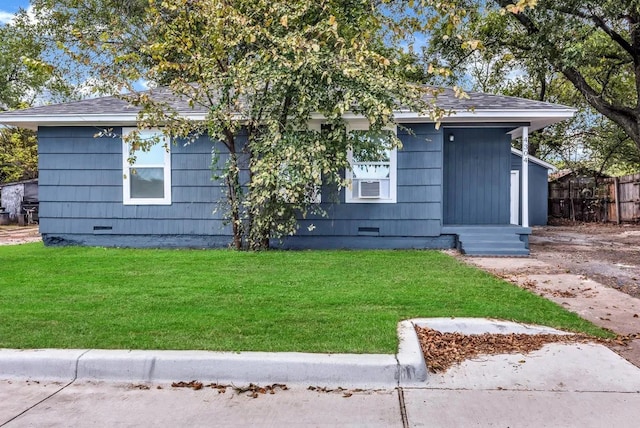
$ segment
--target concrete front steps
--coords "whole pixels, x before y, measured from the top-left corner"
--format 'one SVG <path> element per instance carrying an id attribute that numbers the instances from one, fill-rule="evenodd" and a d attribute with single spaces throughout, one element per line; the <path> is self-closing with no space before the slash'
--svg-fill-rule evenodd
<path id="1" fill-rule="evenodd" d="M 443 227 L 443 233 L 451 233 L 457 235 L 457 248 L 464 254 L 472 256 L 518 256 L 525 257 L 531 255 L 528 246 L 528 239 L 531 229 L 513 225 L 498 226 L 484 225 L 472 226 L 449 226 Z"/>

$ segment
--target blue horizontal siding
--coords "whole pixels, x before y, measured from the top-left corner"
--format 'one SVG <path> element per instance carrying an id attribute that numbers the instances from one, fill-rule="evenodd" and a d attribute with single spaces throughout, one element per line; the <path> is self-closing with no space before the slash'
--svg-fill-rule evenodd
<path id="1" fill-rule="evenodd" d="M 79 144 L 93 143 L 112 140 L 116 140 L 121 141 L 117 137 L 115 138 L 110 136 L 96 137 L 99 133 L 106 130 L 110 130 L 113 135 L 119 136 L 122 132 L 122 127 L 98 127 L 88 126 L 84 127 L 68 126 L 62 126 L 60 127 L 40 127 L 38 130 L 39 137 L 44 137 L 48 140 L 59 139 L 69 141 L 75 140 Z M 58 151 L 54 149 L 53 153 L 58 153 Z"/>
<path id="2" fill-rule="evenodd" d="M 230 227 L 224 225 L 220 215 L 213 213 L 224 194 L 224 187 L 219 181 L 212 181 L 211 156 L 212 143 L 203 137 L 188 145 L 179 142 L 172 146 L 172 204 L 168 206 L 126 206 L 122 204 L 121 140 L 117 138 L 95 138 L 96 128 L 40 128 L 39 133 L 41 152 L 41 230 L 53 243 L 57 237 L 66 242 L 70 242 L 72 235 L 78 237 L 78 242 L 110 245 L 120 238 L 124 245 L 135 246 L 135 241 L 125 237 L 132 236 L 139 237 L 141 245 L 148 246 L 148 236 L 169 237 L 158 241 L 160 246 L 170 246 L 181 240 L 172 238 L 178 236 L 196 236 L 191 242 L 206 243 L 200 237 L 230 235 Z M 311 218 L 301 221 L 300 235 L 310 237 L 333 236 L 357 237 L 362 227 L 377 229 L 380 236 L 393 238 L 428 237 L 431 244 L 421 242 L 418 249 L 440 241 L 431 238 L 439 237 L 442 223 L 442 133 L 431 124 L 409 124 L 413 134 L 401 130 L 398 134 L 404 146 L 398 153 L 398 204 L 344 204 L 344 189 L 332 198 L 330 189 L 323 189 L 323 206 L 328 214 L 328 218 Z M 243 170 L 241 180 L 247 181 L 247 171 Z M 222 155 L 219 166 L 226 159 Z M 309 230 L 312 223 L 315 229 Z"/>
<path id="3" fill-rule="evenodd" d="M 439 185 L 417 185 L 413 186 L 399 185 L 397 191 L 397 199 L 398 203 L 417 202 L 435 202 L 440 203 L 442 199 L 442 187 Z"/>
<path id="4" fill-rule="evenodd" d="M 90 201 L 117 202 L 121 203 L 123 196 L 122 185 L 108 186 L 101 185 L 87 186 L 74 186 L 73 191 L 69 191 L 68 186 L 62 186 L 46 184 L 39 184 L 39 199 L 41 207 L 45 207 L 47 202 L 85 202 Z M 42 182 L 42 178 L 39 180 Z"/>
<path id="5" fill-rule="evenodd" d="M 439 152 L 406 152 L 402 149 L 397 152 L 398 164 L 398 170 L 429 168 L 442 168 L 442 157 Z"/>
<path id="6" fill-rule="evenodd" d="M 413 202 L 409 203 L 385 204 L 346 204 L 342 203 L 329 205 L 325 208 L 329 218 L 338 221 L 339 219 L 362 220 L 376 219 L 385 220 L 393 220 L 397 219 L 408 220 L 425 220 L 437 218 L 439 214 L 440 204 L 436 202 L 427 203 L 423 202 Z M 319 217 L 310 217 L 313 218 L 321 218 Z"/>
<path id="7" fill-rule="evenodd" d="M 123 205 L 122 139 L 118 138 L 94 138 L 97 130 L 91 127 L 67 128 L 47 128 L 39 128 L 40 178 L 40 231 L 52 238 L 59 235 L 100 234 L 106 240 L 108 235 L 133 236 L 156 235 L 230 235 L 230 230 L 214 212 L 223 193 L 220 182 L 212 182 L 210 169 L 212 143 L 203 137 L 186 146 L 179 142 L 172 146 L 172 174 L 172 204 L 167 206 L 142 205 L 138 206 Z M 122 129 L 118 128 L 113 131 L 119 135 Z"/>
<path id="8" fill-rule="evenodd" d="M 40 157 L 39 164 L 40 170 L 56 171 L 63 170 L 110 170 L 122 168 L 122 152 L 117 153 L 101 153 L 99 156 L 94 153 L 70 154 L 57 154 L 49 153 Z"/>
<path id="9" fill-rule="evenodd" d="M 398 171 L 398 186 L 427 185 L 441 185 L 442 175 L 442 168 L 422 169 L 414 168 L 416 169 L 404 169 Z"/>
<path id="10" fill-rule="evenodd" d="M 430 237 L 439 236 L 442 222 L 442 136 L 440 131 L 436 131 L 433 124 L 406 124 L 410 131 L 400 129 L 398 135 L 402 143 L 402 148 L 398 150 L 397 161 L 397 204 L 355 203 L 345 204 L 344 199 L 344 190 L 337 195 L 329 189 L 324 188 L 322 193 L 323 207 L 327 213 L 327 219 L 312 217 L 301 222 L 301 226 L 298 233 L 302 236 L 357 236 L 359 227 L 378 229 L 380 236 L 397 237 Z M 337 197 L 338 203 L 330 203 Z M 308 228 L 313 225 L 312 231 Z"/>
<path id="11" fill-rule="evenodd" d="M 61 202 L 53 204 L 48 203 L 43 205 L 39 212 L 40 217 L 61 218 L 139 218 L 159 220 L 164 219 L 211 219 L 216 204 L 212 202 L 175 203 L 168 205 L 157 206 L 151 205 L 126 205 L 105 201 L 103 202 Z"/>
<path id="12" fill-rule="evenodd" d="M 399 220 L 395 219 L 390 220 L 368 219 L 341 220 L 323 219 L 304 219 L 299 222 L 300 227 L 298 233 L 299 235 L 310 236 L 358 236 L 360 228 L 375 228 L 379 229 L 379 236 L 400 236 L 413 237 L 436 236 L 440 235 L 440 220 L 407 220 L 403 219 Z"/>
<path id="13" fill-rule="evenodd" d="M 63 165 L 56 170 L 41 169 L 39 172 L 39 182 L 42 182 L 44 186 L 65 186 L 69 192 L 72 188 L 86 186 L 118 186 L 122 187 L 123 177 L 123 173 L 122 168 L 107 170 L 95 170 L 89 169 L 79 170 L 65 169 Z"/>

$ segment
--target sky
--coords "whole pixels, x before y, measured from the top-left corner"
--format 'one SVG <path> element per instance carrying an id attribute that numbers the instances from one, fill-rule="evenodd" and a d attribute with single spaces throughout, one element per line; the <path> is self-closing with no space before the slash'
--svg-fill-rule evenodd
<path id="1" fill-rule="evenodd" d="M 29 6 L 29 0 L 0 0 L 0 23 L 6 23 L 10 21 L 14 13 L 21 7 L 25 9 Z"/>

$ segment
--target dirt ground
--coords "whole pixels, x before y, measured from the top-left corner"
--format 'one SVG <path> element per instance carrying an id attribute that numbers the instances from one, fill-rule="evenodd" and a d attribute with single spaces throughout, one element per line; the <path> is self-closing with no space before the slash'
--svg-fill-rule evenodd
<path id="1" fill-rule="evenodd" d="M 0 245 L 12 245 L 33 242 L 37 242 L 41 240 L 37 225 L 25 226 L 9 225 L 7 226 L 0 226 Z"/>
<path id="2" fill-rule="evenodd" d="M 464 261 L 481 268 L 557 303 L 595 324 L 618 334 L 624 343 L 609 345 L 612 349 L 640 368 L 640 225 L 621 225 L 590 223 L 586 224 L 566 224 L 534 228 L 530 241 L 531 256 L 522 258 L 470 257 L 457 255 Z"/>
<path id="3" fill-rule="evenodd" d="M 600 283 L 640 299 L 640 224 L 626 224 L 622 225 L 593 223 L 583 223 L 583 224 L 535 227 L 530 239 L 531 257 L 551 265 L 557 272 L 541 272 L 539 268 L 535 273 L 568 273 L 585 276 Z"/>

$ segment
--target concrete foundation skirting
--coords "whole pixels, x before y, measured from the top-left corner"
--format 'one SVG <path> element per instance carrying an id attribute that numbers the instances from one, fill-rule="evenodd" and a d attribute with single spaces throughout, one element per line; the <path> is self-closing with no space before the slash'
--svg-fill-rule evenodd
<path id="1" fill-rule="evenodd" d="M 412 321 L 403 321 L 397 326 L 400 339 L 398 355 L 372 354 L 335 354 L 240 352 L 112 350 L 66 350 L 52 349 L 22 350 L 6 349 L 0 350 L 0 378 L 23 378 L 36 379 L 134 382 L 198 381 L 225 383 L 302 383 L 310 385 L 333 386 L 388 387 L 418 385 L 426 380 L 426 368 Z"/>

